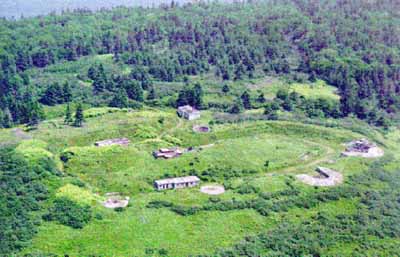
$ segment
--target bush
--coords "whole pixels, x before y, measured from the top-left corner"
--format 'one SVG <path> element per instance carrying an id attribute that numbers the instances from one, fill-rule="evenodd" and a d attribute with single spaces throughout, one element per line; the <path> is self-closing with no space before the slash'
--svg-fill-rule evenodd
<path id="1" fill-rule="evenodd" d="M 157 201 L 152 201 L 147 204 L 147 208 L 155 208 L 157 209 L 165 207 L 168 208 L 173 206 L 173 203 L 167 202 L 168 201 L 163 201 L 155 200 Z"/>
<path id="2" fill-rule="evenodd" d="M 255 187 L 255 186 L 247 184 L 244 184 L 240 186 L 237 190 L 238 193 L 241 194 L 248 194 L 257 193 L 261 190 L 260 189 Z"/>
<path id="3" fill-rule="evenodd" d="M 80 205 L 73 201 L 65 197 L 60 197 L 55 200 L 53 207 L 50 208 L 48 213 L 43 216 L 44 219 L 48 221 L 56 221 L 64 225 L 69 226 L 73 228 L 82 228 L 90 221 L 92 217 L 92 213 L 89 205 Z"/>

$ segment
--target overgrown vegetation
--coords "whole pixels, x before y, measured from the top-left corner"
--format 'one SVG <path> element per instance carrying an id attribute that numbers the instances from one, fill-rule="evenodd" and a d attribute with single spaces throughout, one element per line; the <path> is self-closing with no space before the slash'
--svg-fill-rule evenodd
<path id="1" fill-rule="evenodd" d="M 37 227 L 40 223 L 40 220 L 35 213 L 42 209 L 42 201 L 48 199 L 48 189 L 42 181 L 57 173 L 54 163 L 49 159 L 45 158 L 32 163 L 27 162 L 22 155 L 16 152 L 12 146 L 6 148 L 0 148 L 0 244 L 0 255 L 9 256 L 27 246 L 31 239 L 37 233 Z"/>
<path id="2" fill-rule="evenodd" d="M 398 254 L 398 244 L 384 248 L 370 239 L 383 240 L 398 239 L 400 235 L 400 229 L 399 224 L 400 220 L 399 188 L 400 171 L 388 172 L 383 169 L 387 160 L 375 162 L 366 173 L 353 177 L 348 186 L 353 188 L 352 192 L 359 191 L 360 202 L 357 207 L 357 213 L 346 215 L 338 215 L 320 212 L 299 224 L 288 221 L 269 231 L 256 236 L 247 238 L 232 249 L 219 252 L 220 256 L 258 256 L 264 254 L 278 256 L 321 256 L 328 250 L 341 245 L 357 244 L 359 247 L 352 248 L 348 254 L 352 256 L 363 256 L 382 251 L 388 256 L 394 256 Z M 372 183 L 384 183 L 385 187 L 377 190 L 368 188 Z M 343 192 L 339 189 L 340 195 L 333 197 L 353 198 L 355 194 Z"/>
<path id="3" fill-rule="evenodd" d="M 44 219 L 48 221 L 56 221 L 64 225 L 69 226 L 73 228 L 82 228 L 90 221 L 92 217 L 92 213 L 89 205 L 81 205 L 65 197 L 59 197 L 54 202 L 54 206 L 49 209 L 48 213 L 43 216 Z"/>

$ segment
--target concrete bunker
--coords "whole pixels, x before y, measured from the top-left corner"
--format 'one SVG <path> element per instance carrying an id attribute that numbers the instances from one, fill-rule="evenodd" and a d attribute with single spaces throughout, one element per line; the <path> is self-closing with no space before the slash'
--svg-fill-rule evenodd
<path id="1" fill-rule="evenodd" d="M 355 157 L 374 158 L 381 157 L 385 154 L 384 153 L 383 149 L 379 148 L 375 143 L 371 142 L 364 138 L 363 139 L 355 140 L 350 142 L 346 144 L 346 148 L 344 152 L 342 152 L 342 156 L 349 157 Z"/>
<path id="2" fill-rule="evenodd" d="M 317 167 L 316 171 L 318 172 L 318 176 L 313 176 L 305 174 L 301 174 L 296 176 L 300 181 L 306 184 L 313 186 L 325 187 L 334 186 L 342 183 L 343 181 L 343 175 L 340 173 L 331 169 L 322 167 Z"/>

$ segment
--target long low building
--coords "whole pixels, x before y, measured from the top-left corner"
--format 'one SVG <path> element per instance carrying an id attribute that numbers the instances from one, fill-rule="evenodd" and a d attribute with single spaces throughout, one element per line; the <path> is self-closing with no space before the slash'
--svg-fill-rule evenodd
<path id="1" fill-rule="evenodd" d="M 180 188 L 193 187 L 199 185 L 200 181 L 200 179 L 196 176 L 185 176 L 187 177 L 182 177 L 172 178 L 157 180 L 154 183 L 154 185 L 157 190 L 176 189 Z"/>
<path id="2" fill-rule="evenodd" d="M 117 138 L 113 139 L 109 139 L 95 142 L 95 146 L 101 147 L 105 146 L 118 145 L 125 146 L 129 145 L 130 141 L 129 139 L 125 138 Z"/>

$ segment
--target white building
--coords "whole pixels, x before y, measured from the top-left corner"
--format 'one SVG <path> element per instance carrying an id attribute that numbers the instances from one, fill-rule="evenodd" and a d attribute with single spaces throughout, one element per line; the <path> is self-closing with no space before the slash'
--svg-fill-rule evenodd
<path id="1" fill-rule="evenodd" d="M 192 120 L 200 118 L 200 111 L 191 106 L 187 105 L 178 107 L 177 114 L 181 117 L 190 120 Z"/>
<path id="2" fill-rule="evenodd" d="M 187 177 L 182 177 L 172 178 L 157 180 L 154 183 L 154 185 L 157 190 L 174 189 L 190 187 L 193 187 L 199 185 L 200 181 L 200 179 L 196 176 L 185 176 Z"/>

